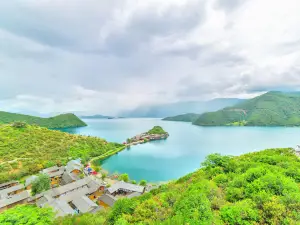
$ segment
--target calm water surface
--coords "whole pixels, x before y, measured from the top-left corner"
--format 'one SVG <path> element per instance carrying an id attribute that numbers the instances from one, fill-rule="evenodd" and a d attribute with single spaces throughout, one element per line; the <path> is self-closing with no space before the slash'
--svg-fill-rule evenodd
<path id="1" fill-rule="evenodd" d="M 215 153 L 234 155 L 270 148 L 283 147 L 293 147 L 300 143 L 300 128 L 282 128 L 278 127 L 274 128 L 256 127 L 204 127 L 194 126 L 188 123 L 178 122 L 162 121 L 159 119 L 115 119 L 111 120 L 105 119 L 94 120 L 90 119 L 85 121 L 89 126 L 81 128 L 64 129 L 67 132 L 101 137 L 110 141 L 122 143 L 128 138 L 151 129 L 154 125 L 161 125 L 171 136 L 166 140 L 152 142 L 145 144 L 133 146 L 128 150 L 125 150 L 105 160 L 102 165 L 103 168 L 111 172 L 128 173 L 131 179 L 139 180 L 144 179 L 151 181 L 164 181 L 178 178 L 199 168 L 201 163 L 208 154 Z"/>

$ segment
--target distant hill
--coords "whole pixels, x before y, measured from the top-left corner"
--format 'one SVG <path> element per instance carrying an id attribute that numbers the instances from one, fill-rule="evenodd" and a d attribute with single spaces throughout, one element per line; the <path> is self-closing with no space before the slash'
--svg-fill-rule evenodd
<path id="1" fill-rule="evenodd" d="M 42 127 L 53 128 L 79 127 L 86 126 L 86 124 L 75 115 L 71 113 L 58 115 L 53 117 L 45 118 L 40 117 L 21 114 L 16 113 L 12 113 L 1 111 L 0 112 L 0 123 L 4 124 L 18 121 L 25 122 L 29 124 L 34 124 L 38 125 Z"/>
<path id="2" fill-rule="evenodd" d="M 171 121 L 176 121 L 189 122 L 193 122 L 199 118 L 200 114 L 190 113 L 185 114 L 171 117 L 167 117 L 162 120 Z"/>
<path id="3" fill-rule="evenodd" d="M 205 113 L 200 116 L 194 123 L 195 125 L 206 126 L 230 126 L 234 125 L 239 126 L 300 126 L 300 97 L 299 93 L 268 92 L 268 93 L 262 95 L 235 105 L 231 107 L 227 107 L 221 110 L 214 112 Z"/>
<path id="4" fill-rule="evenodd" d="M 111 116 L 107 116 L 96 114 L 98 115 L 84 116 L 80 116 L 80 118 L 85 119 L 112 119 L 116 118 Z"/>
<path id="5" fill-rule="evenodd" d="M 179 102 L 167 104 L 154 105 L 144 106 L 139 107 L 133 110 L 121 113 L 120 115 L 126 117 L 141 117 L 158 118 L 162 118 L 179 115 L 181 114 L 194 113 L 200 114 L 205 112 L 214 111 L 245 101 L 241 99 L 231 98 L 218 98 L 220 99 L 215 99 L 208 101 L 201 101 L 183 102 Z"/>

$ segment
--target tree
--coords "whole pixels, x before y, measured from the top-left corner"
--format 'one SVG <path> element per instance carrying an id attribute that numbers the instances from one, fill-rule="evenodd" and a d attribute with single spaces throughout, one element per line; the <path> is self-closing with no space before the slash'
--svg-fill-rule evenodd
<path id="1" fill-rule="evenodd" d="M 121 181 L 128 182 L 129 180 L 129 175 L 125 173 L 126 174 L 121 174 L 118 179 Z"/>
<path id="2" fill-rule="evenodd" d="M 13 208 L 7 210 L 0 214 L 0 224 L 11 225 L 46 225 L 52 224 L 52 223 L 54 219 L 54 213 L 51 208 L 39 208 L 35 206 L 31 205 L 25 205 L 21 206 L 17 206 Z"/>
<path id="3" fill-rule="evenodd" d="M 41 175 L 38 175 L 37 179 L 34 180 L 32 184 L 32 188 L 31 190 L 33 195 L 35 195 L 47 190 L 49 190 L 51 187 L 50 183 L 51 183 L 50 177 L 48 175 L 44 174 L 39 174 Z"/>
<path id="4" fill-rule="evenodd" d="M 140 183 L 141 186 L 146 186 L 147 185 L 147 181 L 145 180 L 141 180 Z"/>
<path id="5" fill-rule="evenodd" d="M 133 184 L 137 184 L 138 183 L 134 180 L 131 180 L 132 185 Z"/>

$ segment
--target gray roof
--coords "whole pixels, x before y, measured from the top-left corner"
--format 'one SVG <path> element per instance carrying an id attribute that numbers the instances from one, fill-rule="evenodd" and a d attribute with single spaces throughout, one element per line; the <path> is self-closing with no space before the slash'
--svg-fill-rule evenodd
<path id="1" fill-rule="evenodd" d="M 65 184 L 63 185 L 68 184 L 74 181 L 75 180 L 76 180 L 69 172 L 65 171 L 62 176 L 62 183 Z"/>
<path id="2" fill-rule="evenodd" d="M 41 193 L 39 194 L 38 194 L 34 196 L 32 196 L 28 198 L 28 202 L 31 202 L 39 199 L 43 197 L 44 195 L 45 194 Z"/>
<path id="3" fill-rule="evenodd" d="M 26 187 L 33 183 L 35 179 L 36 180 L 38 177 L 35 175 L 28 177 L 25 182 L 25 187 Z"/>
<path id="4" fill-rule="evenodd" d="M 120 189 L 129 191 L 134 192 L 138 192 L 143 193 L 144 189 L 144 187 L 143 186 L 127 183 L 123 181 L 119 181 L 121 182 L 118 182 L 114 184 L 109 188 L 108 187 L 108 192 L 111 193 L 113 193 L 119 190 Z"/>
<path id="5" fill-rule="evenodd" d="M 104 186 L 105 188 L 106 185 L 98 179 L 92 176 L 88 176 L 90 177 L 86 177 L 84 178 L 87 184 L 89 189 L 89 193 L 93 193 L 97 191 L 101 186 Z"/>
<path id="6" fill-rule="evenodd" d="M 20 182 L 18 181 L 11 181 L 9 182 L 8 182 L 0 184 L 0 191 L 3 187 L 13 184 L 17 184 Z"/>
<path id="7" fill-rule="evenodd" d="M 97 208 L 98 207 L 97 204 L 96 204 L 86 196 L 82 196 L 78 197 L 71 202 L 76 206 L 76 207 L 79 211 L 81 213 L 86 213 L 92 210 Z"/>
<path id="8" fill-rule="evenodd" d="M 83 169 L 83 165 L 81 164 L 80 159 L 76 159 L 78 160 L 72 160 L 68 162 L 65 168 L 66 168 L 66 171 L 70 173 L 71 172 L 74 170 L 81 170 Z"/>
<path id="9" fill-rule="evenodd" d="M 20 185 L 16 185 L 6 189 L 1 190 L 0 193 L 0 199 L 3 198 L 7 197 L 8 194 L 15 191 L 19 190 L 24 189 L 24 185 L 22 184 L 18 184 Z"/>
<path id="10" fill-rule="evenodd" d="M 42 170 L 42 173 L 49 173 L 59 170 L 59 167 L 57 166 L 52 166 L 54 167 L 50 167 Z"/>
<path id="11" fill-rule="evenodd" d="M 115 202 L 116 200 L 117 202 L 117 198 L 114 197 L 114 196 L 107 194 L 105 194 L 101 196 L 97 199 L 99 200 L 110 206 L 113 206 Z"/>
<path id="12" fill-rule="evenodd" d="M 52 194 L 52 196 L 55 196 L 63 194 L 76 189 L 80 187 L 82 187 L 86 185 L 87 185 L 85 180 L 83 179 L 76 181 L 72 183 L 66 184 L 66 185 L 55 188 L 54 188 L 51 190 Z"/>
<path id="13" fill-rule="evenodd" d="M 84 196 L 88 194 L 88 189 L 85 185 L 84 187 L 78 189 L 66 194 L 59 197 L 58 199 L 68 202 L 70 202 L 79 197 L 80 196 Z"/>
<path id="14" fill-rule="evenodd" d="M 28 191 L 24 191 L 18 194 L 14 195 L 13 195 L 7 198 L 3 199 L 0 200 L 0 208 L 2 208 L 7 206 L 18 202 L 26 199 L 30 197 L 29 193 Z"/>
<path id="15" fill-rule="evenodd" d="M 54 208 L 54 210 L 56 213 L 56 217 L 64 216 L 69 215 L 73 215 L 75 213 L 74 211 L 67 202 L 58 200 L 55 200 L 49 203 L 44 205 L 44 206 L 48 206 L 48 205 Z"/>
<path id="16" fill-rule="evenodd" d="M 134 192 L 130 194 L 126 197 L 129 198 L 131 198 L 140 196 L 143 194 L 138 192 Z"/>

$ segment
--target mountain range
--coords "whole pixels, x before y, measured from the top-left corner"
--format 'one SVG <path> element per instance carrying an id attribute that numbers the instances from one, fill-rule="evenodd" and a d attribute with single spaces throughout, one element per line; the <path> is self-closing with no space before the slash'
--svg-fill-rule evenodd
<path id="1" fill-rule="evenodd" d="M 300 126 L 300 96 L 299 92 L 290 93 L 282 92 L 277 92 L 273 91 L 262 95 L 246 101 L 240 103 L 233 106 L 224 108 L 224 109 L 213 112 L 204 113 L 197 118 L 192 124 L 203 126 L 230 126 L 234 125 L 241 126 Z"/>
<path id="2" fill-rule="evenodd" d="M 199 101 L 179 102 L 166 104 L 152 105 L 148 105 L 137 107 L 136 109 L 127 111 L 119 114 L 124 117 L 132 117 L 141 118 L 145 117 L 154 118 L 161 118 L 173 116 L 181 114 L 191 113 L 195 113 L 200 114 L 205 112 L 214 111 L 221 109 L 225 107 L 233 105 L 244 101 L 243 99 L 233 98 L 219 98 L 208 101 Z"/>

